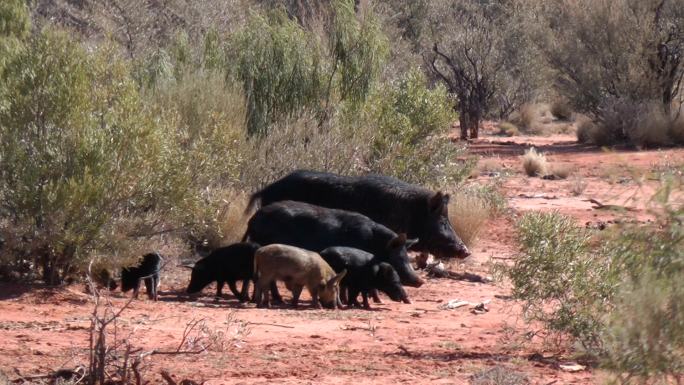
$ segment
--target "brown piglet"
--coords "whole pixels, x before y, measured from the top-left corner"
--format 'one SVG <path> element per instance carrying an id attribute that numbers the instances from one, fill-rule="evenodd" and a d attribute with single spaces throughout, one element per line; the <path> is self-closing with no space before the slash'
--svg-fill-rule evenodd
<path id="1" fill-rule="evenodd" d="M 312 298 L 312 303 L 315 308 L 320 308 L 322 303 L 325 307 L 334 308 L 339 304 L 339 283 L 346 273 L 346 269 L 337 275 L 330 266 L 318 253 L 292 246 L 280 244 L 272 244 L 259 248 L 254 255 L 255 287 L 255 297 L 258 307 L 270 307 L 269 294 L 268 290 L 271 283 L 277 280 L 284 281 L 287 288 L 293 292 L 292 305 L 296 308 L 302 289 L 306 286 Z"/>

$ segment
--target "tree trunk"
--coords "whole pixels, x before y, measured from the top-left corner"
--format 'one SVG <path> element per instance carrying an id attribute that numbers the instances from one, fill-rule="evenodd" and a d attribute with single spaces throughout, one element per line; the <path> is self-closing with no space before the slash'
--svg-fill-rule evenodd
<path id="1" fill-rule="evenodd" d="M 461 134 L 460 135 L 461 140 L 466 140 L 468 139 L 468 135 L 469 121 L 467 109 L 463 108 L 460 111 L 459 117 L 460 127 Z"/>

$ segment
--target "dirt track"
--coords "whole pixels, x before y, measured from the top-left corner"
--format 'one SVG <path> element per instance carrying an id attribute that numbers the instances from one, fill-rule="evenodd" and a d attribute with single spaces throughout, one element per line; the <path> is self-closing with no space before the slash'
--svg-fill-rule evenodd
<path id="1" fill-rule="evenodd" d="M 144 349 L 174 350 L 188 321 L 203 319 L 213 332 L 224 330 L 230 336 L 240 322 L 250 333 L 239 335 L 226 346 L 195 355 L 155 355 L 147 358 L 145 372 L 151 383 L 161 383 L 160 370 L 167 370 L 179 379 L 208 380 L 207 384 L 259 383 L 374 384 L 417 383 L 456 384 L 469 383 L 472 375 L 498 365 L 523 373 L 535 384 L 582 384 L 596 382 L 601 376 L 591 369 L 573 373 L 559 369 L 559 365 L 573 360 L 567 353 L 536 338 L 529 340 L 525 335 L 531 328 L 520 319 L 520 306 L 507 297 L 507 286 L 430 278 L 421 289 L 407 288 L 414 304 L 386 303 L 374 306 L 374 310 L 312 310 L 307 308 L 307 293 L 303 294 L 304 305 L 297 310 L 286 308 L 267 310 L 241 306 L 230 295 L 218 303 L 213 302 L 213 286 L 204 290 L 205 296 L 194 302 L 179 294 L 188 282 L 188 271 L 175 266 L 165 269 L 160 302 L 136 301 L 123 314 L 118 324 L 117 338 L 127 338 L 132 345 Z M 503 189 L 510 208 L 508 214 L 490 221 L 473 250 L 475 255 L 462 266 L 453 268 L 487 276 L 491 262 L 508 261 L 517 253 L 511 218 L 529 210 L 558 210 L 576 217 L 579 223 L 593 225 L 610 221 L 623 215 L 615 211 L 594 209 L 587 199 L 592 198 L 602 203 L 633 207 L 637 210 L 628 216 L 641 221 L 648 220 L 647 203 L 657 184 L 649 175 L 654 171 L 684 163 L 684 150 L 605 152 L 575 145 L 571 136 L 501 138 L 486 136 L 471 145 L 471 153 L 482 157 L 479 181 L 485 182 L 498 175 L 505 175 Z M 80 285 L 57 289 L 0 284 L 0 371 L 11 379 L 46 373 L 63 367 L 71 368 L 86 363 L 89 319 L 93 304 Z M 523 176 L 518 157 L 530 143 L 548 153 L 551 162 L 568 164 L 575 171 L 569 180 L 551 181 Z M 487 301 L 488 312 L 480 314 L 471 313 L 471 305 L 444 311 L 441 306 L 454 299 L 477 303 Z M 570 193 L 579 176 L 587 188 L 577 198 Z M 126 299 L 117 292 L 112 299 L 115 308 L 126 304 Z"/>

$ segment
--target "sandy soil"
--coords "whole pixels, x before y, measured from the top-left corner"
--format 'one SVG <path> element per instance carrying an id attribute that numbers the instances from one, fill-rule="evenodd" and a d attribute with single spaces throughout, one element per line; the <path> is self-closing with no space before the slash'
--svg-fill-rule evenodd
<path id="1" fill-rule="evenodd" d="M 587 384 L 599 381 L 602 375 L 590 367 L 575 373 L 562 370 L 559 365 L 574 362 L 572 354 L 555 344 L 528 336 L 533 327 L 522 322 L 520 305 L 510 299 L 507 285 L 429 278 L 421 289 L 407 288 L 414 304 L 385 303 L 374 305 L 373 310 L 310 310 L 306 293 L 299 308 L 256 309 L 253 305 L 240 305 L 230 294 L 218 302 L 213 301 L 213 286 L 205 289 L 204 296 L 192 300 L 181 294 L 189 278 L 189 271 L 177 266 L 168 266 L 163 275 L 160 301 L 134 300 L 116 323 L 116 336 L 109 335 L 110 343 L 125 341 L 144 351 L 177 349 L 187 323 L 202 319 L 208 331 L 191 334 L 221 343 L 202 353 L 190 355 L 150 355 L 145 358 L 143 372 L 149 383 L 163 383 L 159 372 L 166 370 L 179 380 L 186 378 L 211 384 L 355 384 L 364 383 L 387 384 L 469 384 L 473 375 L 498 366 L 523 374 L 534 384 Z M 517 250 L 511 220 L 527 210 L 556 210 L 574 216 L 582 224 L 595 225 L 625 218 L 625 213 L 594 209 L 588 199 L 635 208 L 626 216 L 641 221 L 649 221 L 648 200 L 658 185 L 651 176 L 656 171 L 684 163 L 684 149 L 633 152 L 626 149 L 608 152 L 575 144 L 571 135 L 504 138 L 485 135 L 471 145 L 471 154 L 480 158 L 478 181 L 487 182 L 495 177 L 503 180 L 502 188 L 510 208 L 507 214 L 490 221 L 473 250 L 475 255 L 463 265 L 451 267 L 488 277 L 490 264 L 512 260 Z M 0 372 L 10 379 L 46 374 L 61 368 L 72 368 L 87 363 L 88 331 L 93 303 L 80 284 L 58 289 L 30 286 L 0 284 Z M 546 153 L 553 164 L 565 164 L 573 170 L 570 179 L 555 181 L 527 177 L 522 174 L 519 157 L 531 144 Z M 111 296 L 112 307 L 119 308 L 128 301 L 119 291 Z M 472 304 L 450 310 L 441 307 L 455 298 Z M 471 310 L 475 304 L 486 301 L 489 311 L 479 315 Z M 577 184 L 585 186 L 578 195 L 571 193 Z"/>

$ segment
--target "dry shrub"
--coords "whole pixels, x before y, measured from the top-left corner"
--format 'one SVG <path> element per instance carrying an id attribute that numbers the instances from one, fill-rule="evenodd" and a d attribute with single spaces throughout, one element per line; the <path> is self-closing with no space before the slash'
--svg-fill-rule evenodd
<path id="1" fill-rule="evenodd" d="M 195 206 L 194 218 L 200 219 L 197 223 L 187 224 L 188 230 L 187 238 L 197 251 L 206 250 L 212 250 L 236 242 L 240 241 L 246 230 L 248 217 L 244 213 L 249 198 L 245 192 L 226 189 L 206 190 L 203 204 Z"/>
<path id="2" fill-rule="evenodd" d="M 670 127 L 669 133 L 671 138 L 675 143 L 680 144 L 684 144 L 684 110 L 679 112 L 672 123 Z"/>
<path id="3" fill-rule="evenodd" d="M 453 194 L 449 206 L 449 213 L 450 221 L 456 233 L 469 248 L 473 245 L 484 225 L 491 215 L 491 210 L 488 202 L 480 197 L 462 192 Z"/>
<path id="4" fill-rule="evenodd" d="M 578 176 L 572 179 L 570 186 L 570 192 L 571 192 L 573 196 L 578 196 L 582 194 L 586 188 L 588 184 L 581 176 Z"/>
<path id="5" fill-rule="evenodd" d="M 597 128 L 596 124 L 592 120 L 587 117 L 584 117 L 578 121 L 577 125 L 576 134 L 578 142 L 583 143 L 592 143 L 593 137 L 593 133 Z"/>
<path id="6" fill-rule="evenodd" d="M 529 379 L 525 375 L 500 365 L 498 365 L 491 368 L 482 370 L 471 377 L 471 383 L 474 385 L 521 385 L 530 383 Z"/>
<path id="7" fill-rule="evenodd" d="M 540 109 L 538 105 L 530 104 L 529 103 L 521 106 L 518 112 L 511 115 L 510 120 L 522 133 L 529 134 L 538 134 L 542 132 L 540 125 L 541 114 L 540 113 Z"/>
<path id="8" fill-rule="evenodd" d="M 573 115 L 573 111 L 571 107 L 566 100 L 555 100 L 550 106 L 550 111 L 552 115 L 558 119 L 567 121 L 571 120 Z"/>
<path id="9" fill-rule="evenodd" d="M 567 164 L 555 164 L 550 167 L 549 174 L 561 179 L 567 179 L 573 171 L 573 167 L 571 165 Z"/>
<path id="10" fill-rule="evenodd" d="M 665 145 L 671 143 L 669 135 L 671 121 L 668 115 L 663 111 L 662 107 L 654 103 L 643 105 L 641 109 L 631 110 L 637 115 L 628 117 L 628 124 L 626 129 L 629 140 L 634 144 L 641 147 L 656 146 Z"/>
<path id="11" fill-rule="evenodd" d="M 495 134 L 498 135 L 511 137 L 514 136 L 519 135 L 520 132 L 517 126 L 512 123 L 508 122 L 502 122 L 498 124 L 498 128 L 500 130 Z"/>
<path id="12" fill-rule="evenodd" d="M 548 164 L 545 155 L 537 152 L 533 147 L 526 151 L 522 159 L 522 164 L 526 174 L 529 176 L 542 176 L 546 174 L 548 168 Z"/>

